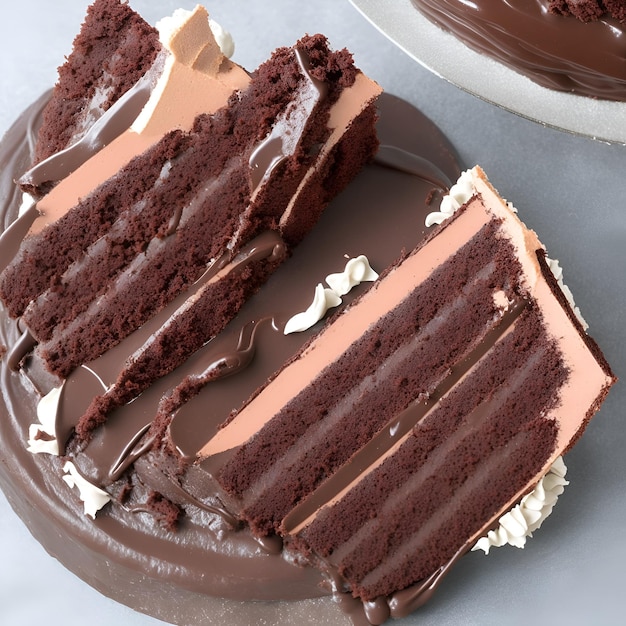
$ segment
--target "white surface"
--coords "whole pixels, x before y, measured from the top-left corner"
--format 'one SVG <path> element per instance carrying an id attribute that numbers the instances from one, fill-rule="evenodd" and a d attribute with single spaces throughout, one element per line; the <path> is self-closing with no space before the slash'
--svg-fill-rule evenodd
<path id="1" fill-rule="evenodd" d="M 252 69 L 278 45 L 291 44 L 305 32 L 323 31 L 335 45 L 351 48 L 358 64 L 387 90 L 414 104 L 437 122 L 457 147 L 466 165 L 480 163 L 504 196 L 513 199 L 526 223 L 538 231 L 552 256 L 559 258 L 565 270 L 565 279 L 617 374 L 626 377 L 626 358 L 622 312 L 626 310 L 626 204 L 623 191 L 626 149 L 543 127 L 476 98 L 433 75 L 409 58 L 360 16 L 346 0 L 319 0 L 303 3 L 286 0 L 214 0 L 208 7 L 213 17 L 230 30 L 238 43 L 234 59 Z M 568 624 L 574 626 L 624 624 L 623 566 L 626 561 L 625 518 L 626 434 L 624 385 L 618 384 L 576 448 L 567 457 L 569 485 L 551 517 L 523 551 L 505 546 L 487 556 L 473 552 L 455 569 L 431 603 L 410 618 L 396 623 L 400 626 Z M 113 603 L 86 586 L 51 558 L 37 545 L 0 495 L 0 623 L 15 626 L 67 626 L 104 625 L 147 626 L 158 622 Z M 0 133 L 7 127 L 20 111 L 54 81 L 56 65 L 60 64 L 80 23 L 87 2 L 76 0 L 23 0 L 3 9 L 0 24 Z M 191 9 L 196 1 L 131 0 L 131 4 L 153 22 L 180 5 Z M 390 10 L 404 0 L 378 1 Z"/>
<path id="2" fill-rule="evenodd" d="M 505 66 L 468 48 L 454 37 L 435 26 L 413 7 L 411 0 L 350 0 L 354 5 L 377 27 L 409 55 L 432 71 L 472 94 L 532 120 L 560 129 L 603 140 L 626 143 L 626 104 L 592 99 L 555 91 L 540 86 Z"/>

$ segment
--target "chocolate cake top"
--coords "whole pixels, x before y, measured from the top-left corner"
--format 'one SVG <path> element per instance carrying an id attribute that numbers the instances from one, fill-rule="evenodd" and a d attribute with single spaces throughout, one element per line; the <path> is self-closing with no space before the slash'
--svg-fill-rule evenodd
<path id="1" fill-rule="evenodd" d="M 573 16 L 582 21 L 588 22 L 597 20 L 606 15 L 608 15 L 622 22 L 626 19 L 626 2 L 623 0 L 551 0 L 549 6 L 550 11 L 556 14 Z"/>

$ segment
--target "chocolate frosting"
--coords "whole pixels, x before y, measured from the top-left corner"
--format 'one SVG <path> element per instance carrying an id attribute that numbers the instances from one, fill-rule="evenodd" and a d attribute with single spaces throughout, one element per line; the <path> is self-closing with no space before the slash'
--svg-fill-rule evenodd
<path id="1" fill-rule="evenodd" d="M 19 183 L 23 189 L 33 192 L 40 188 L 48 189 L 77 169 L 93 155 L 129 128 L 147 102 L 154 86 L 163 69 L 166 54 L 162 52 L 149 71 L 99 118 L 79 140 L 35 165 L 21 176 Z"/>
<path id="2" fill-rule="evenodd" d="M 380 101 L 379 132 L 383 165 L 371 164 L 329 207 L 317 227 L 263 289 L 244 308 L 217 343 L 209 343 L 184 366 L 155 385 L 138 400 L 115 412 L 84 449 L 70 448 L 81 474 L 106 486 L 116 498 L 91 521 L 61 479 L 62 458 L 26 452 L 27 426 L 34 422 L 39 392 L 45 392 L 56 383 L 42 376 L 36 362 L 29 360 L 20 372 L 11 371 L 5 358 L 1 363 L 4 404 L 0 424 L 2 455 L 15 463 L 0 466 L 0 483 L 14 508 L 47 549 L 90 584 L 130 606 L 169 621 L 185 622 L 209 611 L 210 595 L 235 599 L 288 600 L 312 598 L 333 593 L 326 577 L 312 568 L 300 567 L 289 561 L 275 545 L 261 544 L 224 514 L 204 471 L 191 465 L 183 481 L 168 480 L 178 469 L 154 464 L 169 461 L 150 449 L 150 427 L 162 401 L 183 381 L 196 378 L 205 389 L 185 405 L 171 424 L 172 441 L 182 456 L 191 459 L 222 421 L 317 330 L 285 336 L 280 332 L 287 318 L 307 307 L 316 283 L 345 266 L 345 257 L 365 254 L 379 273 L 396 261 L 403 251 L 414 248 L 425 236 L 424 218 L 434 207 L 428 204 L 459 175 L 459 166 L 455 151 L 437 128 L 417 110 L 397 98 L 385 94 Z M 46 96 L 24 113 L 4 139 L 0 150 L 2 217 L 5 229 L 15 218 L 19 201 L 13 182 L 29 164 L 29 138 Z M 154 490 L 183 505 L 186 512 L 176 533 L 163 529 L 152 518 L 146 503 Z M 357 622 L 391 612 L 396 616 L 417 600 L 409 593 L 407 603 L 399 597 L 365 609 L 342 595 L 344 604 Z M 80 412 L 70 404 L 86 402 L 75 389 L 86 390 L 88 396 L 101 391 L 102 383 L 65 389 L 59 436 L 65 440 Z M 21 330 L 4 315 L 0 329 L 2 341 L 9 349 L 20 341 Z M 142 585 L 147 593 L 128 595 L 128 586 Z M 347 303 L 365 288 L 364 284 L 343 300 Z M 214 376 L 223 368 L 234 376 Z"/>
<path id="3" fill-rule="evenodd" d="M 417 9 L 443 29 L 449 31 L 473 49 L 493 57 L 545 87 L 592 97 L 614 100 L 626 100 L 626 25 L 613 18 L 605 16 L 597 21 L 586 23 L 574 18 L 549 13 L 550 0 L 475 0 L 470 3 L 460 0 L 411 0 Z"/>

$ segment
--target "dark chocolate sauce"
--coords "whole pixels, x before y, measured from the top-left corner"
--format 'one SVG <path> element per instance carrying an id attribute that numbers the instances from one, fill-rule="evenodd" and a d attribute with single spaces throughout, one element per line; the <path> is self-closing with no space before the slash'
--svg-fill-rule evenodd
<path id="1" fill-rule="evenodd" d="M 432 596 L 441 582 L 443 578 L 460 558 L 471 548 L 467 545 L 462 547 L 452 559 L 438 570 L 433 573 L 430 577 L 420 583 L 395 593 L 387 600 L 387 604 L 390 616 L 396 619 L 405 617 L 427 602 Z"/>
<path id="2" fill-rule="evenodd" d="M 33 202 L 0 236 L 0 272 L 6 267 L 16 255 L 22 241 L 27 234 L 30 228 L 39 215 L 36 204 Z"/>
<path id="3" fill-rule="evenodd" d="M 97 359 L 78 368 L 65 380 L 55 422 L 57 439 L 62 450 L 94 396 L 108 393 L 115 384 L 120 374 L 130 359 L 137 360 L 161 331 L 184 309 L 189 299 L 197 296 L 202 290 L 218 273 L 243 271 L 248 264 L 261 260 L 271 261 L 277 256 L 284 254 L 284 244 L 277 232 L 269 231 L 258 236 L 248 244 L 232 259 L 230 253 L 226 252 L 212 263 L 195 283 L 178 295 L 175 299 L 128 337 Z M 142 415 L 141 423 L 136 426 L 136 431 L 143 431 L 156 413 L 156 406 L 143 415 L 144 411 L 137 412 L 137 405 L 133 404 L 131 409 L 125 409 L 136 417 L 123 420 L 125 428 L 134 423 L 137 416 Z M 114 449 L 127 447 L 125 435 Z M 163 395 L 171 385 L 171 381 L 168 387 L 159 386 L 160 391 Z M 114 433 L 116 429 L 106 429 L 105 433 Z M 148 396 L 144 394 L 141 402 L 145 402 Z M 136 432 L 131 438 L 135 440 Z"/>
<path id="4" fill-rule="evenodd" d="M 16 371 L 19 369 L 24 358 L 30 353 L 37 343 L 27 328 L 22 333 L 19 340 L 12 346 L 6 358 L 8 366 L 11 370 Z"/>
<path id="5" fill-rule="evenodd" d="M 377 164 L 410 174 L 418 177 L 430 184 L 443 193 L 447 193 L 453 182 L 435 164 L 423 157 L 394 146 L 386 145 L 380 145 L 375 160 Z"/>

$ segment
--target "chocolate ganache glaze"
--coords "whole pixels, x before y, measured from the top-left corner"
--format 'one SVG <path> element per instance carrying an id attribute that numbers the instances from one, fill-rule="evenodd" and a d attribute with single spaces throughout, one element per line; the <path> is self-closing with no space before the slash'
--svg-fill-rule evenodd
<path id="1" fill-rule="evenodd" d="M 606 15 L 595 21 L 583 22 L 571 16 L 556 15 L 549 12 L 550 0 L 475 0 L 468 2 L 461 0 L 411 0 L 416 8 L 441 28 L 452 33 L 467 45 L 477 51 L 495 58 L 543 86 L 561 91 L 610 100 L 626 100 L 626 24 Z"/>
<path id="2" fill-rule="evenodd" d="M 0 485 L 13 507 L 45 548 L 90 585 L 130 607 L 173 623 L 246 623 L 246 614 L 259 621 L 313 623 L 337 617 L 337 603 L 322 599 L 336 591 L 331 580 L 312 568 L 299 566 L 284 555 L 278 543 L 256 540 L 221 508 L 205 471 L 191 464 L 181 480 L 172 480 L 180 468 L 176 458 L 151 449 L 151 441 L 167 425 L 180 458 L 192 461 L 198 449 L 237 406 L 320 328 L 284 336 L 285 320 L 308 307 L 316 284 L 330 273 L 342 270 L 347 258 L 365 254 L 374 270 L 381 272 L 426 236 L 424 220 L 440 193 L 457 178 L 460 170 L 456 153 L 442 133 L 416 109 L 391 95 L 380 97 L 380 154 L 331 205 L 315 228 L 295 252 L 216 340 L 211 341 L 188 361 L 132 402 L 113 412 L 87 443 L 70 436 L 85 406 L 116 375 L 133 344 L 74 372 L 63 386 L 55 429 L 62 453 L 68 454 L 82 475 L 114 497 L 93 519 L 84 514 L 82 503 L 61 478 L 65 457 L 27 452 L 28 428 L 35 421 L 38 399 L 59 383 L 44 372 L 36 359 L 26 358 L 19 372 L 9 366 L 28 352 L 15 344 L 27 343 L 17 323 L 1 315 L 1 344 L 15 356 L 0 361 L 3 393 L 0 418 Z M 3 228 L 7 229 L 15 220 L 21 199 L 14 182 L 30 165 L 33 136 L 46 95 L 24 113 L 6 135 L 0 147 L 0 194 Z M 370 607 L 336 592 L 346 613 L 358 624 L 378 623 L 390 614 L 400 616 L 426 600 L 451 563 L 427 581 Z M 261 262 L 279 251 L 280 242 L 264 234 L 236 262 Z M 204 387 L 204 391 L 187 403 L 170 424 L 159 419 Z M 174 531 L 163 521 L 172 508 L 182 513 Z M 368 287 L 365 282 L 343 299 L 346 304 Z M 246 603 L 242 600 L 298 600 L 278 603 Z M 157 493 L 172 504 L 164 513 Z"/>

